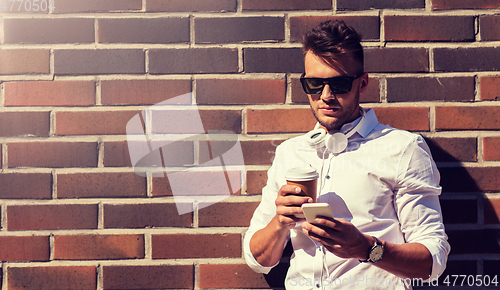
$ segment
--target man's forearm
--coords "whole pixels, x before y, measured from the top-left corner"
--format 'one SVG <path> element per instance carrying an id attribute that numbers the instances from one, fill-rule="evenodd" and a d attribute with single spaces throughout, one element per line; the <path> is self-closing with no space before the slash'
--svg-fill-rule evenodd
<path id="1" fill-rule="evenodd" d="M 266 227 L 256 232 L 252 237 L 250 241 L 250 250 L 257 262 L 263 266 L 269 267 L 275 265 L 280 259 L 282 255 L 284 246 L 287 240 L 289 229 L 283 228 L 276 215 Z"/>
<path id="2" fill-rule="evenodd" d="M 432 256 L 426 247 L 419 243 L 394 244 L 387 242 L 382 242 L 384 246 L 384 251 L 383 258 L 375 264 L 378 267 L 403 278 L 417 278 L 428 279 L 431 274 L 433 262 Z"/>

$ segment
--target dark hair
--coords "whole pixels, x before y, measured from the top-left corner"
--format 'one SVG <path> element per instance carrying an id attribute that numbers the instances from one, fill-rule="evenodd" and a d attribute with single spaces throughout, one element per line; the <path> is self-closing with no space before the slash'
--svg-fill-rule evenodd
<path id="1" fill-rule="evenodd" d="M 347 25 L 344 21 L 333 20 L 329 20 L 319 24 L 319 25 L 306 33 L 303 38 L 303 51 L 305 55 L 309 51 L 330 63 L 345 57 L 351 57 L 361 65 L 361 72 L 364 67 L 364 62 L 363 49 L 361 45 L 361 36 L 351 27 Z"/>

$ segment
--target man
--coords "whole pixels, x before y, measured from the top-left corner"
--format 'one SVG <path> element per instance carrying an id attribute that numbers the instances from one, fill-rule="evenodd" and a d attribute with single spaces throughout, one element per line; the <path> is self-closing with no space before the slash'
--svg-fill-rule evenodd
<path id="1" fill-rule="evenodd" d="M 435 281 L 444 270 L 450 249 L 444 229 L 438 197 L 441 191 L 438 171 L 427 146 L 421 136 L 380 124 L 373 111 L 359 107 L 359 96 L 366 91 L 369 79 L 363 65 L 363 54 L 360 37 L 356 31 L 341 21 L 327 21 L 305 34 L 303 43 L 305 72 L 301 79 L 304 89 L 308 95 L 312 111 L 318 122 L 317 126 L 332 134 L 339 131 L 349 138 L 346 148 L 338 151 L 329 147 L 315 147 L 308 144 L 308 134 L 285 141 L 277 147 L 275 159 L 268 173 L 268 182 L 262 193 L 262 200 L 255 212 L 244 240 L 245 260 L 255 272 L 267 273 L 278 264 L 287 241 L 291 239 L 294 251 L 285 283 L 286 289 L 342 289 L 409 289 L 415 281 Z M 320 175 L 317 202 L 329 203 L 335 218 L 317 218 L 314 225 L 294 216 L 302 213 L 301 204 L 313 202 L 297 187 L 286 184 L 285 173 L 293 167 L 313 167 Z"/>

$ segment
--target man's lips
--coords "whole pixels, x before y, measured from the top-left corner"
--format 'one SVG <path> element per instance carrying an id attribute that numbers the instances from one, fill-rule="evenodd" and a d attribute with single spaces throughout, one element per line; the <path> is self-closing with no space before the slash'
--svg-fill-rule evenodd
<path id="1" fill-rule="evenodd" d="M 323 114 L 328 115 L 333 114 L 340 110 L 340 108 L 336 107 L 320 107 L 319 109 Z"/>

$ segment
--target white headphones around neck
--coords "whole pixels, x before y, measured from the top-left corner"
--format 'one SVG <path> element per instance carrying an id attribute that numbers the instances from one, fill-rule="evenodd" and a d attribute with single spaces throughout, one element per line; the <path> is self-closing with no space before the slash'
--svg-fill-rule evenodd
<path id="1" fill-rule="evenodd" d="M 321 128 L 315 129 L 309 132 L 305 135 L 308 143 L 311 147 L 318 149 L 326 148 L 334 154 L 339 154 L 343 152 L 347 148 L 348 142 L 348 138 L 358 131 L 361 127 L 363 123 L 365 118 L 364 113 L 361 118 L 361 119 L 355 127 L 346 134 L 339 132 L 331 133 L 327 133 L 325 129 Z"/>

